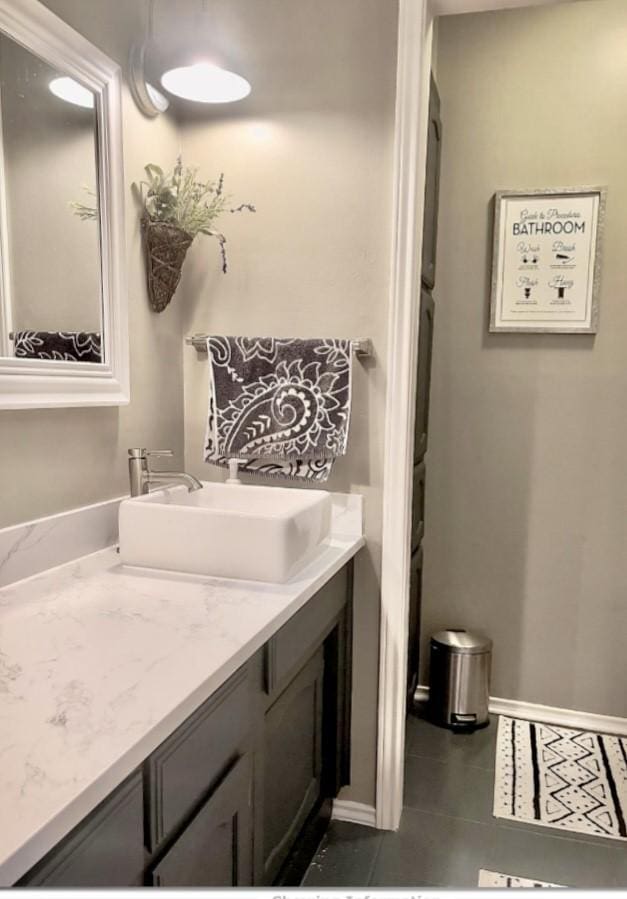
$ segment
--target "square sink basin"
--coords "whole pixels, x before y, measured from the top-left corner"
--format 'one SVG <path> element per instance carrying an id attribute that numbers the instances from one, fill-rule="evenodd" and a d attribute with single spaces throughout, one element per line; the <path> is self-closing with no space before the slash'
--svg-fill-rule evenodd
<path id="1" fill-rule="evenodd" d="M 325 491 L 203 482 L 203 489 L 190 493 L 183 484 L 159 490 L 147 495 L 122 501 L 119 513 L 119 536 L 121 560 L 124 564 L 226 578 L 235 578 L 280 583 L 287 581 L 311 560 L 321 543 L 329 536 L 331 521 L 331 497 Z"/>

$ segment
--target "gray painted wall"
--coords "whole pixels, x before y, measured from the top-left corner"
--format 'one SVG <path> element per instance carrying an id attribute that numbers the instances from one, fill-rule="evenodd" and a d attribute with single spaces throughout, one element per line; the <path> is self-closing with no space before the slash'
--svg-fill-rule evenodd
<path id="1" fill-rule="evenodd" d="M 624 160 L 627 143 L 627 4 L 622 0 L 598 0 L 548 7 L 442 18 L 439 28 L 438 77 L 442 100 L 444 132 L 435 340 L 428 473 L 423 632 L 426 636 L 443 626 L 466 626 L 487 632 L 495 641 L 492 695 L 612 715 L 627 716 L 627 467 L 627 266 L 627 167 Z M 601 322 L 598 337 L 487 334 L 490 257 L 490 199 L 497 188 L 607 184 L 608 202 L 601 298 Z"/>
<path id="2" fill-rule="evenodd" d="M 256 203 L 257 214 L 226 217 L 222 225 L 228 239 L 230 271 L 225 277 L 219 272 L 217 243 L 200 239 L 188 255 L 183 284 L 185 332 L 207 331 L 219 334 L 372 337 L 377 359 L 355 364 L 352 420 L 347 456 L 337 462 L 328 489 L 365 494 L 367 545 L 356 564 L 352 785 L 345 797 L 373 804 L 376 754 L 382 477 L 392 192 L 392 162 L 396 61 L 397 3 L 390 0 L 324 0 L 296 5 L 290 0 L 233 0 L 227 7 L 237 24 L 240 52 L 254 72 L 252 96 L 240 113 L 182 122 L 184 156 L 209 176 L 224 170 L 227 190 L 238 200 Z M 207 365 L 191 348 L 185 355 L 185 437 L 187 470 L 207 479 L 225 476 L 201 461 L 207 408 Z"/>
<path id="3" fill-rule="evenodd" d="M 181 306 L 175 303 L 161 315 L 155 315 L 148 305 L 137 215 L 130 192 L 130 184 L 141 177 L 143 167 L 148 160 L 168 164 L 178 151 L 179 143 L 174 123 L 163 116 L 153 122 L 144 118 L 136 108 L 125 85 L 123 99 L 127 245 L 131 371 L 131 405 L 119 408 L 59 409 L 29 411 L 0 411 L 0 527 L 120 495 L 128 491 L 126 448 L 133 445 L 172 447 L 182 462 L 183 438 L 183 389 L 181 331 Z M 144 4 L 139 0 L 122 3 L 86 3 L 82 0 L 47 0 L 46 5 L 125 67 L 132 34 L 141 33 Z"/>

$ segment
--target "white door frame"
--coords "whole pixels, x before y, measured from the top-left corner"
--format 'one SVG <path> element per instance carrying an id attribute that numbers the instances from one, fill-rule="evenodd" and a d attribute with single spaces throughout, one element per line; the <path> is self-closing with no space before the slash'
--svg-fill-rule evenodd
<path id="1" fill-rule="evenodd" d="M 419 317 L 418 312 L 428 117 L 427 113 L 431 56 L 432 17 L 427 0 L 399 0 L 394 168 L 393 235 L 390 309 L 388 322 L 387 381 L 384 470 L 379 677 L 376 807 L 376 828 L 393 830 L 398 827 L 402 806 L 405 726 L 405 675 L 407 656 L 414 409 Z"/>
<path id="2" fill-rule="evenodd" d="M 381 829 L 394 830 L 398 828 L 402 809 L 405 730 L 405 678 L 407 652 L 414 415 L 419 318 L 420 274 L 428 118 L 428 102 L 433 24 L 434 15 L 556 3 L 562 0 L 399 0 L 395 129 L 391 290 L 388 332 L 383 508 L 378 724 L 375 826 Z"/>

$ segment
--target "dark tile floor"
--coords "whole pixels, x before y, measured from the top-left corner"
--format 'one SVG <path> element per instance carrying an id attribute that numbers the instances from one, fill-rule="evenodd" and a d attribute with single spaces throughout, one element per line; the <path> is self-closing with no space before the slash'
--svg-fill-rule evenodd
<path id="1" fill-rule="evenodd" d="M 405 803 L 399 832 L 391 833 L 342 822 L 332 822 L 302 883 L 306 887 L 427 886 L 468 888 L 477 887 L 479 868 L 575 887 L 627 887 L 627 844 L 620 842 L 495 819 L 492 810 L 496 731 L 495 718 L 488 728 L 464 736 L 435 726 L 412 714 L 407 724 Z"/>

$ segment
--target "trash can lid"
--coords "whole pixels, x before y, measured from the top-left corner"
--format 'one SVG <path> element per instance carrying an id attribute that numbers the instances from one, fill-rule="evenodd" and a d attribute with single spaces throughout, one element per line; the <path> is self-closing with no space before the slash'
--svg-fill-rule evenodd
<path id="1" fill-rule="evenodd" d="M 447 648 L 451 651 L 456 653 L 473 654 L 485 653 L 490 651 L 492 647 L 492 640 L 469 632 L 464 629 L 456 629 L 453 628 L 441 631 L 432 636 L 431 642 Z"/>

